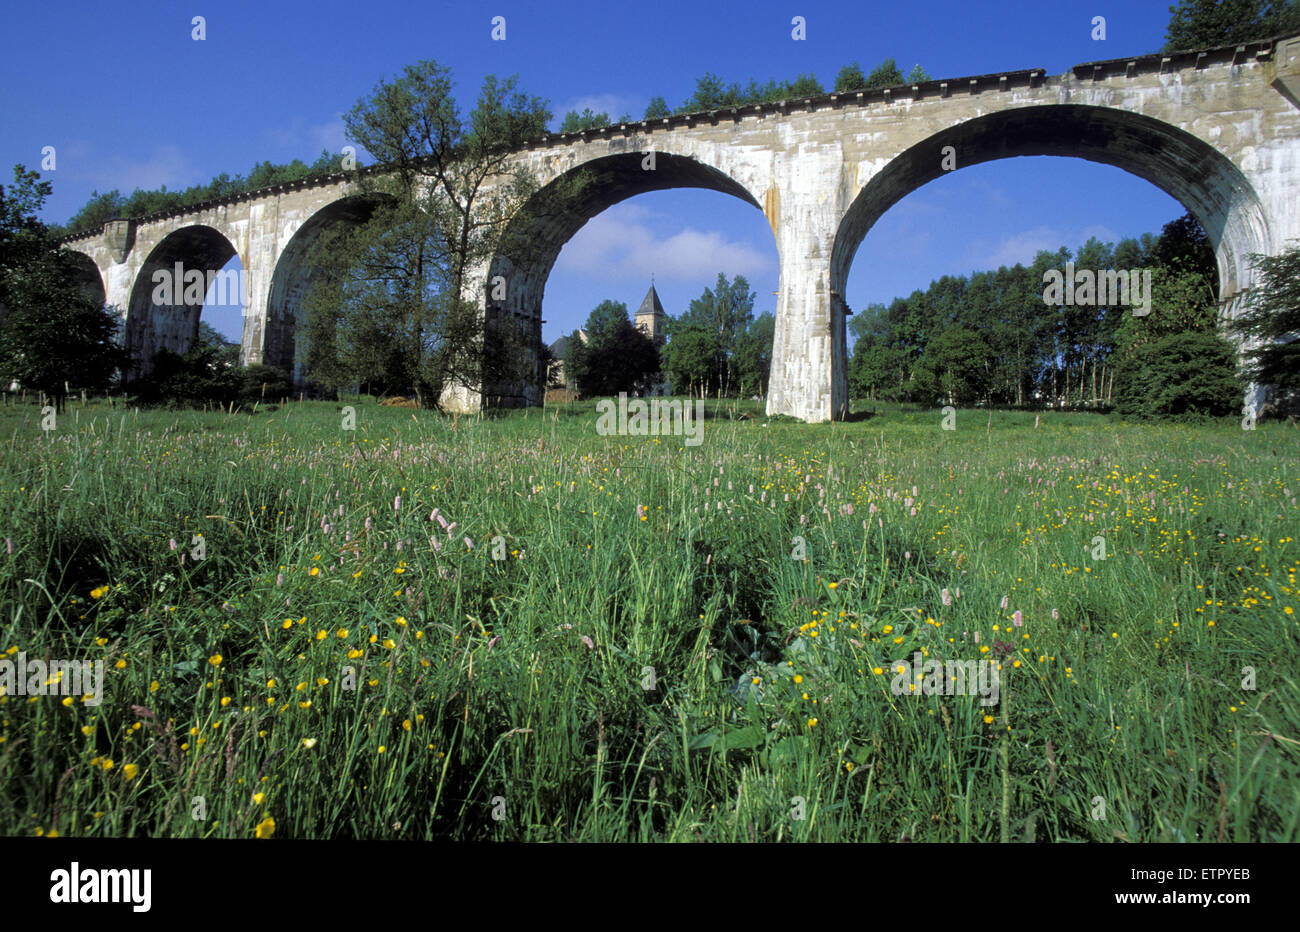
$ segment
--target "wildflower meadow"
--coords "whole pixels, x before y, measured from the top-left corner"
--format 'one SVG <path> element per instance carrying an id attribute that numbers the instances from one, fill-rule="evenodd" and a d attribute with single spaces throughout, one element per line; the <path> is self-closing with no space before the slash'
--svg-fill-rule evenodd
<path id="1" fill-rule="evenodd" d="M 14 669 L 0 697 L 0 834 L 49 836 L 564 841 L 1296 841 L 1300 830 L 1299 434 L 1284 423 L 1137 424 L 1093 414 L 958 411 L 949 431 L 940 412 L 894 406 L 822 426 L 764 417 L 759 404 L 708 404 L 700 438 L 602 434 L 592 401 L 459 419 L 359 400 L 293 403 L 249 413 L 141 411 L 104 401 L 70 405 L 49 430 L 35 404 L 0 407 L 0 649 L 9 658 L 104 662 L 100 701 Z M 990 673 L 993 693 L 952 682 L 961 663 Z"/>

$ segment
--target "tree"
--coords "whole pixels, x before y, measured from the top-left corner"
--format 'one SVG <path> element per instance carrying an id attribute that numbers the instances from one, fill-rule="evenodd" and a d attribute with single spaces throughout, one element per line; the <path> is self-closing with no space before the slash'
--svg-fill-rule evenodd
<path id="1" fill-rule="evenodd" d="M 1243 387 L 1236 373 L 1236 353 L 1231 344 L 1213 331 L 1169 333 L 1139 347 L 1120 364 L 1116 376 L 1116 409 L 1125 416 L 1143 418 L 1228 415 L 1240 407 Z"/>
<path id="2" fill-rule="evenodd" d="M 866 79 L 865 87 L 870 88 L 888 87 L 904 84 L 904 78 L 892 57 L 886 59 L 874 69 Z"/>
<path id="3" fill-rule="evenodd" d="M 513 214 L 536 190 L 536 181 L 511 161 L 512 151 L 545 134 L 551 115 L 543 100 L 519 93 L 516 78 L 485 77 L 475 109 L 464 118 L 452 96 L 450 70 L 431 60 L 407 66 L 398 79 L 380 83 L 344 117 L 349 138 L 391 170 L 360 181 L 374 208 L 370 220 L 322 239 L 312 258 L 315 268 L 342 270 L 324 275 L 308 300 L 308 339 L 322 339 L 327 347 L 314 353 L 324 375 L 334 381 L 382 381 L 389 389 L 412 390 L 422 406 L 438 406 L 447 391 L 468 392 L 481 385 L 488 395 L 496 388 L 540 379 L 527 337 L 503 310 L 484 314 L 476 297 L 488 291 L 488 265 L 494 256 L 505 256 L 520 268 L 538 245 L 506 234 Z"/>
<path id="4" fill-rule="evenodd" d="M 726 394 L 738 387 L 733 366 L 733 361 L 741 338 L 753 319 L 752 309 L 756 294 L 750 290 L 747 280 L 738 274 L 730 283 L 724 273 L 719 273 L 714 289 L 706 288 L 702 295 L 690 303 L 687 310 L 678 318 L 669 320 L 666 327 L 670 343 L 676 333 L 691 329 L 703 330 L 714 335 L 714 344 L 719 355 L 716 387 Z"/>
<path id="5" fill-rule="evenodd" d="M 931 77 L 927 71 L 919 64 L 915 64 L 907 76 L 907 83 L 912 84 L 917 84 L 929 81 Z"/>
<path id="6" fill-rule="evenodd" d="M 585 346 L 577 332 L 570 339 L 565 362 L 566 377 L 574 381 L 583 395 L 589 397 L 644 391 L 653 376 L 660 368 L 659 353 L 653 342 L 633 325 L 629 318 L 626 304 L 605 299 L 590 313 L 586 325 L 588 340 Z"/>
<path id="7" fill-rule="evenodd" d="M 917 375 L 918 391 L 946 404 L 967 405 L 985 397 L 990 379 L 990 349 L 982 336 L 974 331 L 960 327 L 947 327 L 942 330 L 928 343 Z"/>
<path id="8" fill-rule="evenodd" d="M 210 327 L 200 323 L 199 334 L 182 354 L 164 348 L 154 355 L 148 375 L 133 382 L 130 390 L 144 403 L 174 406 L 191 406 L 213 403 L 224 406 L 235 400 L 241 383 L 237 368 L 231 365 L 225 341 Z"/>
<path id="9" fill-rule="evenodd" d="M 666 117 L 670 115 L 670 110 L 663 96 L 655 95 L 650 100 L 646 108 L 643 118 L 647 120 Z"/>
<path id="10" fill-rule="evenodd" d="M 585 108 L 582 114 L 572 111 L 567 112 L 559 129 L 559 133 L 570 133 L 609 125 L 610 121 L 608 113 L 593 113 L 590 108 Z"/>
<path id="11" fill-rule="evenodd" d="M 1172 15 L 1167 27 L 1164 51 L 1178 51 L 1234 44 L 1272 36 L 1300 29 L 1300 4 L 1293 0 L 1179 0 L 1178 6 L 1169 8 Z"/>
<path id="12" fill-rule="evenodd" d="M 756 394 L 764 398 L 768 391 L 775 330 L 775 316 L 770 312 L 765 312 L 752 320 L 737 339 L 732 361 L 736 389 L 741 398 Z"/>
<path id="13" fill-rule="evenodd" d="M 834 83 L 834 92 L 839 93 L 857 90 L 867 86 L 867 80 L 857 62 L 853 62 L 842 67 Z"/>
<path id="14" fill-rule="evenodd" d="M 1300 390 L 1300 305 L 1300 245 L 1274 257 L 1258 255 L 1252 257 L 1261 282 L 1253 292 L 1243 312 L 1231 325 L 1233 333 L 1259 344 L 1246 351 L 1247 374 L 1252 381 L 1277 387 L 1283 391 L 1285 398 L 1293 399 Z"/>
<path id="15" fill-rule="evenodd" d="M 7 189 L 0 184 L 0 338 L 0 371 L 7 378 L 52 396 L 61 411 L 67 391 L 81 389 L 99 391 L 107 388 L 127 358 L 116 340 L 119 323 L 117 315 L 79 288 L 71 255 L 61 249 L 36 215 L 52 190 L 50 182 L 41 182 L 39 174 L 16 164 L 13 184 Z"/>
<path id="16" fill-rule="evenodd" d="M 662 367 L 675 394 L 681 393 L 707 395 L 713 386 L 720 384 L 724 360 L 717 333 L 696 325 L 684 325 L 673 330 L 662 354 Z"/>

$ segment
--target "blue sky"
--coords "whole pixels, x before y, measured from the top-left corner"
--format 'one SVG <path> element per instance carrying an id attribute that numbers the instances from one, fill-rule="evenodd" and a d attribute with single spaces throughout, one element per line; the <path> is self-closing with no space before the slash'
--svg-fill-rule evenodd
<path id="1" fill-rule="evenodd" d="M 0 64 L 0 149 L 8 183 L 13 163 L 39 168 L 43 146 L 55 146 L 57 163 L 45 220 L 63 222 L 96 190 L 190 186 L 221 172 L 246 173 L 256 161 L 310 160 L 346 144 L 340 116 L 381 79 L 395 77 L 405 64 L 431 57 L 451 68 L 464 109 L 471 107 L 484 74 L 518 75 L 526 92 L 549 99 L 557 124 L 565 111 L 586 107 L 639 118 L 651 96 L 661 94 L 673 107 L 693 94 L 696 79 L 707 70 L 740 83 L 812 72 L 829 89 L 841 65 L 857 60 L 865 71 L 893 56 L 904 72 L 918 62 L 937 78 L 1037 67 L 1059 74 L 1077 63 L 1156 51 L 1163 42 L 1170 0 L 878 3 L 745 2 L 741 3 L 455 3 L 316 0 L 312 3 L 125 0 L 108 6 L 95 2 L 7 4 L 0 16 L 8 42 Z M 909 293 L 938 277 L 1030 260 L 1038 249 L 1156 232 L 1184 208 L 1149 183 L 1111 167 L 1073 159 L 1021 157 L 957 170 L 903 198 L 867 235 L 854 263 L 845 297 L 854 309 Z M 547 284 L 544 307 L 548 343 L 578 326 L 601 299 L 623 300 L 634 311 L 653 274 L 666 311 L 675 316 L 721 273 L 746 275 L 757 295 L 755 311 L 774 310 L 778 271 L 774 240 L 762 212 L 728 195 L 693 189 L 651 193 L 627 200 L 593 219 L 566 245 Z M 230 336 L 239 332 L 238 310 L 205 308 L 204 318 Z M 806 19 L 806 41 L 792 41 L 790 22 L 796 14 Z M 506 17 L 507 39 L 491 41 L 491 19 Z M 195 14 L 206 18 L 206 40 L 190 38 Z M 1106 17 L 1106 41 L 1092 39 L 1092 18 Z"/>

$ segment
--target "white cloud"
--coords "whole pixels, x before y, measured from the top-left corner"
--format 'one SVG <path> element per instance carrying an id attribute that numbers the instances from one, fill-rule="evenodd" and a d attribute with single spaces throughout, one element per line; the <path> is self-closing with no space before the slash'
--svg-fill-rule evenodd
<path id="1" fill-rule="evenodd" d="M 730 241 L 721 232 L 686 229 L 665 238 L 660 237 L 648 227 L 628 215 L 625 209 L 600 215 L 588 222 L 566 245 L 557 263 L 557 267 L 589 278 L 612 283 L 647 279 L 651 273 L 665 278 L 711 276 L 722 270 L 727 274 L 754 277 L 771 271 L 775 261 L 746 243 Z"/>

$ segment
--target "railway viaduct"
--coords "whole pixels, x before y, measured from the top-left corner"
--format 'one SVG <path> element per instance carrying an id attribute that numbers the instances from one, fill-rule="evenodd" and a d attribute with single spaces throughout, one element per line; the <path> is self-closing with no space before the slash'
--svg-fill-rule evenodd
<path id="1" fill-rule="evenodd" d="M 996 159 L 1024 156 L 1072 156 L 1112 165 L 1144 178 L 1184 204 L 1205 228 L 1216 251 L 1223 316 L 1232 317 L 1252 284 L 1251 253 L 1276 255 L 1300 240 L 1300 35 L 1225 47 L 1080 64 L 1060 76 L 1030 69 L 828 95 L 667 117 L 542 138 L 510 156 L 531 171 L 541 187 L 511 218 L 511 230 L 535 245 L 519 268 L 501 255 L 478 270 L 470 297 L 487 313 L 512 314 L 540 346 L 542 302 L 547 277 L 563 245 L 593 216 L 626 198 L 657 189 L 699 187 L 732 194 L 765 212 L 781 261 L 768 411 L 813 422 L 842 417 L 847 410 L 845 285 L 854 255 L 872 225 L 892 204 L 946 171 Z M 185 269 L 218 270 L 237 253 L 248 279 L 240 360 L 290 368 L 301 385 L 306 374 L 294 358 L 299 305 L 313 275 L 307 258 L 313 241 L 332 224 L 357 223 L 367 211 L 355 174 L 342 174 L 260 190 L 141 219 L 109 221 L 101 231 L 68 239 L 65 246 L 82 254 L 85 283 L 122 313 L 125 342 L 142 366 L 161 346 L 183 352 L 197 332 L 200 308 L 183 302 L 155 303 L 153 272 L 182 263 Z M 467 412 L 492 403 L 537 403 L 531 388 L 505 399 L 485 396 L 482 385 L 449 388 L 443 404 Z M 584 168 L 591 180 L 560 209 L 538 209 L 566 175 Z M 1253 385 L 1245 403 L 1249 412 L 1260 402 L 1261 388 Z"/>

